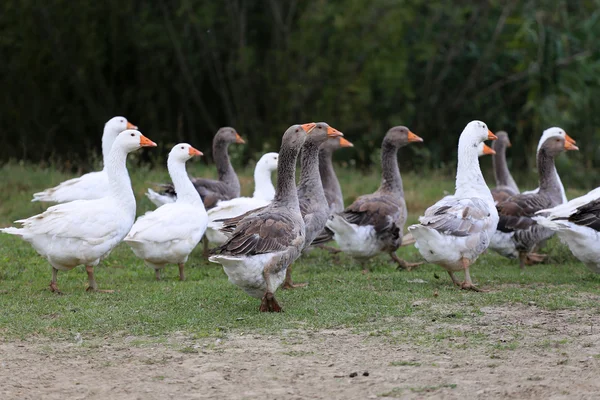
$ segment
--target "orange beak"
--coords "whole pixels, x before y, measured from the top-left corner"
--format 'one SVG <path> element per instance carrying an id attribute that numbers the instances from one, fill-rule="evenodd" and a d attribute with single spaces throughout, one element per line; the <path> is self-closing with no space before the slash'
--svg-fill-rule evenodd
<path id="1" fill-rule="evenodd" d="M 565 141 L 564 148 L 567 150 L 579 150 L 579 148 L 574 144 L 566 140 Z"/>
<path id="2" fill-rule="evenodd" d="M 497 140 L 497 136 L 495 135 L 488 129 L 488 140 Z"/>
<path id="3" fill-rule="evenodd" d="M 510 140 L 507 139 L 507 147 L 512 147 L 512 145 L 510 141 Z"/>
<path id="4" fill-rule="evenodd" d="M 486 155 L 492 155 L 496 154 L 495 150 L 494 150 L 490 147 L 484 143 L 483 148 L 483 154 Z"/>
<path id="5" fill-rule="evenodd" d="M 203 153 L 200 151 L 192 147 L 190 147 L 189 150 L 189 155 L 193 157 L 194 156 L 203 156 Z"/>
<path id="6" fill-rule="evenodd" d="M 350 142 L 349 141 L 342 137 L 340 137 L 339 140 L 340 146 L 343 147 L 354 147 L 354 145 Z"/>
<path id="7" fill-rule="evenodd" d="M 136 130 L 139 128 L 128 121 L 127 124 L 127 129 L 131 129 Z"/>
<path id="8" fill-rule="evenodd" d="M 140 145 L 143 147 L 155 147 L 158 145 L 143 135 L 141 135 L 140 138 Z"/>
<path id="9" fill-rule="evenodd" d="M 565 138 L 566 142 L 573 144 L 574 144 L 577 142 L 572 138 L 565 132 Z"/>
<path id="10" fill-rule="evenodd" d="M 243 138 L 237 133 L 236 134 L 236 143 L 239 144 L 245 144 L 245 142 Z"/>
<path id="11" fill-rule="evenodd" d="M 316 123 L 308 123 L 301 125 L 302 129 L 307 133 L 308 133 L 313 130 L 316 126 Z"/>
<path id="12" fill-rule="evenodd" d="M 330 137 L 339 137 L 343 136 L 343 133 L 330 126 L 328 126 L 327 131 L 327 136 Z"/>
<path id="13" fill-rule="evenodd" d="M 423 142 L 423 139 L 411 131 L 409 129 L 408 136 L 408 142 Z"/>

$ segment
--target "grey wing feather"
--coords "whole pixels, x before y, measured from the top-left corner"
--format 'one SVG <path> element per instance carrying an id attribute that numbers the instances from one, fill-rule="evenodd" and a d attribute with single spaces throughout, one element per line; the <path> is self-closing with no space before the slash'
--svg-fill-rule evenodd
<path id="1" fill-rule="evenodd" d="M 487 205 L 483 200 L 476 198 L 469 198 L 467 199 L 454 199 L 438 203 L 426 210 L 425 215 L 419 218 L 420 223 L 425 226 L 432 228 L 442 233 L 454 236 L 466 236 L 487 230 L 490 220 L 489 221 L 490 213 Z"/>

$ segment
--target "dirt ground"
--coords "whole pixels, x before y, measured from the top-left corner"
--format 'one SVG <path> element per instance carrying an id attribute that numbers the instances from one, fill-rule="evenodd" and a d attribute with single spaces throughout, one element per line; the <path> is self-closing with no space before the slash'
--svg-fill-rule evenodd
<path id="1" fill-rule="evenodd" d="M 420 346 L 393 339 L 395 334 L 382 336 L 352 333 L 348 330 L 313 331 L 288 331 L 272 336 L 236 332 L 225 334 L 223 338 L 192 339 L 185 335 L 173 335 L 158 343 L 156 338 L 124 337 L 87 339 L 78 335 L 70 341 L 55 342 L 35 338 L 25 341 L 5 341 L 0 344 L 0 399 L 7 399 L 369 399 L 401 398 L 480 399 L 500 398 L 523 399 L 596 399 L 600 397 L 600 316 L 597 311 L 543 311 L 534 306 L 514 306 L 498 308 L 484 308 L 475 323 L 456 324 L 451 327 L 466 334 L 444 340 L 432 346 Z M 469 332 L 476 332 L 484 339 L 470 347 L 465 346 Z"/>

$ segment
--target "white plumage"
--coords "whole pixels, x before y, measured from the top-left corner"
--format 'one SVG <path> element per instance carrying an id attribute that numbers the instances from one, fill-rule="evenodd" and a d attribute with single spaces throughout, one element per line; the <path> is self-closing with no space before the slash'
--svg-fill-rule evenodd
<path id="1" fill-rule="evenodd" d="M 219 201 L 216 206 L 208 211 L 209 224 L 206 232 L 206 236 L 210 242 L 220 245 L 224 243 L 227 239 L 226 235 L 220 231 L 223 225 L 222 222 L 216 222 L 216 220 L 230 218 L 238 216 L 247 212 L 267 205 L 273 200 L 275 193 L 275 189 L 272 183 L 271 176 L 272 172 L 277 169 L 278 161 L 278 153 L 271 152 L 263 155 L 256 165 L 254 173 L 255 189 L 252 197 L 239 197 L 234 199 L 223 201 Z M 150 191 L 147 195 L 150 196 Z"/>
<path id="2" fill-rule="evenodd" d="M 98 199 L 104 197 L 109 189 L 109 182 L 106 169 L 111 148 L 119 133 L 127 129 L 137 129 L 137 127 L 128 122 L 126 118 L 118 116 L 111 119 L 105 124 L 102 139 L 103 165 L 103 170 L 85 174 L 80 177 L 65 181 L 56 186 L 34 194 L 33 202 L 37 201 L 61 203 L 77 200 L 85 200 Z"/>
<path id="3" fill-rule="evenodd" d="M 46 258 L 53 268 L 53 277 L 50 287 L 52 291 L 59 291 L 56 282 L 57 270 L 69 270 L 79 265 L 85 265 L 87 270 L 90 290 L 96 290 L 97 286 L 93 274 L 93 267 L 106 257 L 128 233 L 135 219 L 136 204 L 126 166 L 127 154 L 144 146 L 157 146 L 139 132 L 134 130 L 126 130 L 117 137 L 109 154 L 106 167 L 109 184 L 105 197 L 93 200 L 79 200 L 54 206 L 40 214 L 17 222 L 22 224 L 21 228 L 10 227 L 0 230 L 6 233 L 19 236 L 30 243 L 39 254 Z"/>
<path id="4" fill-rule="evenodd" d="M 178 195 L 174 203 L 164 205 L 138 218 L 125 239 L 125 241 L 136 255 L 145 261 L 148 266 L 155 269 L 157 279 L 160 279 L 160 270 L 170 263 L 179 265 L 180 279 L 184 280 L 184 264 L 187 260 L 189 255 L 200 241 L 207 227 L 208 217 L 204 206 L 199 194 L 194 187 L 185 171 L 185 162 L 192 157 L 203 154 L 186 143 L 181 143 L 173 147 L 168 158 L 168 169 Z"/>

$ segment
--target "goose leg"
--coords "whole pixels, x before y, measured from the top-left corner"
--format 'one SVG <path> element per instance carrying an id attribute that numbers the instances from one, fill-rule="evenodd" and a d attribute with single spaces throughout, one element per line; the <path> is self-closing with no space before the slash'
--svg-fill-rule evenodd
<path id="1" fill-rule="evenodd" d="M 403 269 L 409 271 L 418 266 L 424 264 L 424 262 L 421 262 L 411 263 L 401 259 L 398 256 L 395 252 L 390 252 L 390 255 L 393 261 L 395 261 L 398 265 L 397 269 Z"/>
<path id="2" fill-rule="evenodd" d="M 89 285 L 86 291 L 90 291 L 106 293 L 112 293 L 115 291 L 111 290 L 99 290 L 94 275 L 94 267 L 92 266 L 87 265 L 86 267 L 86 271 L 88 275 L 88 279 Z"/>
<path id="3" fill-rule="evenodd" d="M 452 271 L 449 270 L 447 271 L 450 276 L 452 280 L 454 285 L 460 287 L 462 283 L 458 280 Z"/>
<path id="4" fill-rule="evenodd" d="M 203 243 L 203 256 L 207 258 L 209 257 L 209 242 L 207 237 L 205 236 L 204 235 L 202 239 Z"/>
<path id="5" fill-rule="evenodd" d="M 342 252 L 342 250 L 338 248 L 335 247 L 322 244 L 318 244 L 314 246 L 316 247 L 325 250 L 333 254 L 336 254 Z"/>
<path id="6" fill-rule="evenodd" d="M 525 261 L 527 265 L 532 265 L 536 264 L 541 263 L 544 261 L 547 256 L 548 255 L 536 253 L 528 253 L 526 256 L 526 261 Z"/>
<path id="7" fill-rule="evenodd" d="M 50 287 L 50 291 L 57 294 L 62 294 L 57 285 L 57 277 L 58 271 L 57 269 L 53 267 L 52 270 L 52 277 L 51 282 L 49 286 Z"/>
<path id="8" fill-rule="evenodd" d="M 525 269 L 526 260 L 527 258 L 527 254 L 522 252 L 520 252 L 519 255 L 519 260 L 521 273 L 524 273 Z"/>
<path id="9" fill-rule="evenodd" d="M 155 270 L 155 276 L 157 281 L 160 281 L 161 279 L 161 270 L 157 268 Z"/>
<path id="10" fill-rule="evenodd" d="M 179 277 L 180 281 L 184 281 L 185 280 L 184 267 L 184 263 L 180 263 L 178 264 L 179 270 Z"/>
<path id="11" fill-rule="evenodd" d="M 279 271 L 273 271 L 277 266 L 277 264 L 271 264 L 266 266 L 263 272 L 263 276 L 265 280 L 267 288 L 265 293 L 261 300 L 261 304 L 259 310 L 261 312 L 281 312 L 283 311 L 277 302 L 274 296 L 274 292 L 276 288 L 271 280 L 271 273 L 276 273 Z"/>
<path id="12" fill-rule="evenodd" d="M 461 283 L 461 289 L 466 290 L 472 290 L 477 292 L 481 292 L 482 290 L 475 286 L 472 282 L 469 271 L 469 270 L 468 266 L 464 271 L 465 275 L 465 281 Z"/>
<path id="13" fill-rule="evenodd" d="M 300 283 L 294 284 L 291 275 L 292 265 L 289 265 L 286 271 L 286 275 L 284 283 L 282 286 L 282 289 L 292 289 L 300 287 L 304 287 L 308 285 L 308 283 Z"/>

